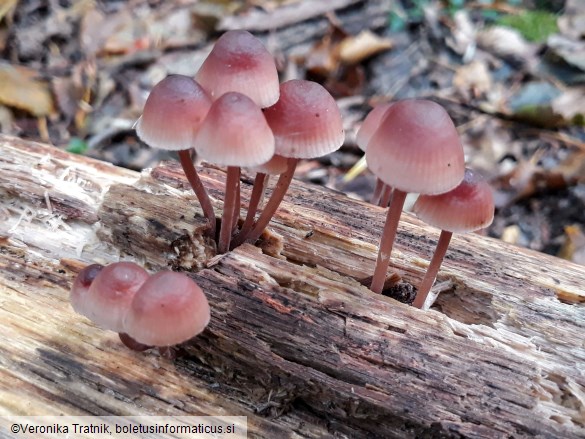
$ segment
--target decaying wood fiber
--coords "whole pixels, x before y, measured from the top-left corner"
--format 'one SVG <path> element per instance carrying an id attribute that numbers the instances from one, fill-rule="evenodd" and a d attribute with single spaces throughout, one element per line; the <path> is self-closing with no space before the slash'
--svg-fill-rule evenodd
<path id="1" fill-rule="evenodd" d="M 321 188 L 294 182 L 282 206 L 258 246 L 244 245 L 225 255 L 215 256 L 215 246 L 205 235 L 206 222 L 177 164 L 168 163 L 140 174 L 11 137 L 0 137 L 0 331 L 5 335 L 0 353 L 0 414 L 204 414 L 247 415 L 252 437 L 389 437 L 576 438 L 585 436 L 585 268 L 476 235 L 455 236 L 437 282 L 444 288 L 432 310 L 422 311 L 369 291 L 361 282 L 371 275 L 385 210 Z M 108 263 L 122 259 L 139 261 L 152 271 L 170 267 L 187 272 L 206 290 L 212 309 L 212 320 L 205 333 L 181 347 L 174 363 L 153 353 L 130 353 L 116 340 L 116 334 L 104 332 L 73 312 L 66 301 L 71 280 L 83 265 L 94 262 Z M 389 279 L 403 285 L 416 284 L 422 277 L 439 233 L 404 213 Z M 220 215 L 224 172 L 207 166 L 200 172 Z M 242 177 L 243 204 L 248 200 L 252 179 Z"/>

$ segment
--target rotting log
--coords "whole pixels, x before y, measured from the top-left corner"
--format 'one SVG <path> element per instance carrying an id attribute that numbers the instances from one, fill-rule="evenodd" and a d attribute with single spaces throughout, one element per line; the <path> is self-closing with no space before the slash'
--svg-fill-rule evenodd
<path id="1" fill-rule="evenodd" d="M 245 245 L 225 255 L 215 256 L 214 245 L 204 237 L 205 220 L 177 163 L 164 164 L 141 174 L 5 135 L 0 138 L 0 365 L 0 414 L 195 415 L 247 415 L 251 437 L 380 437 L 585 438 L 585 267 L 476 235 L 454 236 L 437 283 L 447 285 L 431 311 L 422 311 L 370 291 L 360 283 L 372 273 L 385 210 L 322 188 L 295 182 L 259 246 Z M 131 353 L 118 342 L 116 334 L 103 331 L 72 311 L 67 300 L 70 283 L 78 270 L 90 262 L 108 263 L 122 259 L 136 260 L 152 271 L 170 267 L 188 272 L 207 293 L 212 309 L 212 321 L 202 335 L 180 347 L 178 359 L 172 362 L 152 353 Z M 414 285 L 421 279 L 439 233 L 404 213 L 388 278 Z M 224 172 L 205 166 L 200 173 L 220 214 Z M 253 179 L 242 176 L 243 203 L 247 202 Z"/>

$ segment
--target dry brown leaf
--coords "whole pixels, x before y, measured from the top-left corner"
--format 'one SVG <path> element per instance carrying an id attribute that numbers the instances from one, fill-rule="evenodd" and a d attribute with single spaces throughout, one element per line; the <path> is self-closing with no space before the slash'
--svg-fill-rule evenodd
<path id="1" fill-rule="evenodd" d="M 456 72 L 453 79 L 453 84 L 461 95 L 465 98 L 474 97 L 472 98 L 477 98 L 487 93 L 492 87 L 492 80 L 491 75 L 485 63 L 479 60 L 475 60 L 469 64 L 459 67 Z"/>
<path id="2" fill-rule="evenodd" d="M 38 117 L 46 116 L 53 112 L 53 100 L 47 83 L 38 80 L 38 74 L 35 70 L 5 63 L 0 63 L 0 102 L 8 106 L 24 110 Z"/>
<path id="3" fill-rule="evenodd" d="M 575 224 L 574 225 L 565 226 L 565 240 L 558 254 L 559 257 L 580 264 L 585 265 L 585 235 L 579 226 Z"/>
<path id="4" fill-rule="evenodd" d="M 18 2 L 18 0 L 3 0 L 0 4 L 0 21 L 13 10 Z"/>
<path id="5" fill-rule="evenodd" d="M 339 57 L 341 61 L 347 64 L 356 64 L 374 55 L 392 48 L 393 45 L 391 39 L 380 37 L 368 30 L 364 30 L 355 36 L 346 37 L 339 45 Z"/>

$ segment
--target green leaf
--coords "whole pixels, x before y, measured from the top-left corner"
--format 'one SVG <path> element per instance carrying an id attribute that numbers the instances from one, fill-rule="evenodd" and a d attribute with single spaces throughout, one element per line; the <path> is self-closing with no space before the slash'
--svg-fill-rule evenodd
<path id="1" fill-rule="evenodd" d="M 527 41 L 538 42 L 542 42 L 550 35 L 558 32 L 557 19 L 556 15 L 546 11 L 538 10 L 533 11 L 525 11 L 516 15 L 508 15 L 501 17 L 498 21 L 500 25 L 509 27 L 518 30 Z"/>
<path id="2" fill-rule="evenodd" d="M 66 149 L 66 151 L 74 154 L 82 155 L 86 153 L 88 149 L 89 148 L 87 144 L 84 140 L 74 137 L 72 138 L 71 138 L 68 145 Z"/>

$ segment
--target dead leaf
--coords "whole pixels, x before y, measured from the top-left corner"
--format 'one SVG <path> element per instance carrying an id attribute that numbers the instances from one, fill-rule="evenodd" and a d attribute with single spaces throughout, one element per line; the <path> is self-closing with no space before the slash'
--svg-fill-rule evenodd
<path id="1" fill-rule="evenodd" d="M 37 79 L 39 75 L 36 71 L 32 69 L 0 62 L 0 102 L 8 106 L 24 110 L 37 117 L 41 117 L 49 115 L 53 110 L 53 100 L 47 83 Z"/>
<path id="2" fill-rule="evenodd" d="M 469 99 L 471 97 L 478 98 L 487 93 L 492 87 L 492 79 L 489 71 L 485 63 L 479 60 L 475 60 L 469 64 L 461 66 L 457 70 L 453 79 L 453 84 L 462 97 Z"/>
<path id="3" fill-rule="evenodd" d="M 574 224 L 565 227 L 565 240 L 558 254 L 559 257 L 580 264 L 585 265 L 585 235 L 579 225 Z"/>
<path id="4" fill-rule="evenodd" d="M 380 37 L 368 30 L 364 30 L 355 36 L 347 36 L 339 45 L 339 59 L 346 64 L 356 64 L 379 53 L 392 48 L 392 41 L 387 38 Z"/>
<path id="5" fill-rule="evenodd" d="M 513 57 L 526 60 L 532 56 L 536 50 L 536 46 L 527 42 L 517 30 L 500 26 L 492 26 L 479 32 L 477 36 L 478 45 L 482 47 L 487 51 L 496 55 L 504 57 Z"/>

